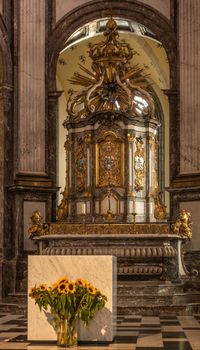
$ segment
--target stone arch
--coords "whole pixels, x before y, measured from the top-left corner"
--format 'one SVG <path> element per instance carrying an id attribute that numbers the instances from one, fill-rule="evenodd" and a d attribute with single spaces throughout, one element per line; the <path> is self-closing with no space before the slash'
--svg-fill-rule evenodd
<path id="1" fill-rule="evenodd" d="M 176 122 L 172 116 L 178 114 L 177 99 L 178 80 L 177 67 L 177 37 L 168 19 L 158 11 L 147 5 L 136 0 L 124 0 L 122 3 L 117 0 L 108 0 L 103 2 L 99 0 L 93 0 L 77 7 L 62 17 L 57 23 L 53 30 L 49 41 L 48 64 L 48 91 L 49 95 L 48 112 L 48 124 L 52 126 L 48 134 L 49 151 L 51 155 L 51 160 L 49 164 L 50 173 L 56 174 L 56 156 L 52 156 L 56 153 L 56 122 L 58 114 L 57 102 L 58 102 L 59 93 L 56 93 L 56 66 L 59 54 L 64 47 L 66 41 L 72 33 L 85 24 L 93 20 L 110 16 L 111 12 L 113 17 L 118 17 L 130 19 L 142 24 L 155 33 L 159 41 L 161 42 L 167 53 L 170 70 L 170 89 L 164 91 L 168 97 L 169 101 L 170 121 L 170 166 L 171 170 L 170 175 L 171 180 L 177 171 L 175 161 L 177 150 L 177 146 L 179 143 L 179 137 L 178 125 L 174 126 Z"/>
<path id="2" fill-rule="evenodd" d="M 127 0 L 120 2 L 116 0 L 104 1 L 103 3 L 99 0 L 93 0 L 77 7 L 61 18 L 56 25 L 52 33 L 49 44 L 49 91 L 53 91 L 56 90 L 56 84 L 55 80 L 56 72 L 56 64 L 59 53 L 63 48 L 66 41 L 69 36 L 80 27 L 90 21 L 104 17 L 112 15 L 137 21 L 147 27 L 156 34 L 157 38 L 162 42 L 168 56 L 170 71 L 170 84 L 171 89 L 175 89 L 177 85 L 176 73 L 177 53 L 176 36 L 172 28 L 168 19 L 158 11 L 147 5 L 136 0 Z"/>

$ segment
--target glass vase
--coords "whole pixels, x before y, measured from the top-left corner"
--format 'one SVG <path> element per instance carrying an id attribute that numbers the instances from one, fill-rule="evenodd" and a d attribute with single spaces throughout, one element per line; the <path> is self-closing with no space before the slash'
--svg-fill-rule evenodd
<path id="1" fill-rule="evenodd" d="M 70 322 L 67 322 L 67 347 L 71 347 L 76 346 L 78 341 L 77 337 L 76 322 L 74 321 Z"/>
<path id="2" fill-rule="evenodd" d="M 77 336 L 76 325 L 75 321 L 69 322 L 65 320 L 67 319 L 64 319 L 59 322 L 57 333 L 57 346 L 59 347 L 63 347 L 67 348 L 72 347 L 77 345 Z"/>
<path id="3" fill-rule="evenodd" d="M 66 347 L 67 343 L 67 323 L 66 319 L 62 319 L 64 320 L 60 320 L 59 324 L 58 322 L 57 333 L 57 346 L 62 347 Z"/>

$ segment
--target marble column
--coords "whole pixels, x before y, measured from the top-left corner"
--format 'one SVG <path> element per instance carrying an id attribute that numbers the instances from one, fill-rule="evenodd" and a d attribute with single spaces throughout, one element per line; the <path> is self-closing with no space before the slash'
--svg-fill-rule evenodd
<path id="1" fill-rule="evenodd" d="M 199 42 L 200 30 L 199 20 L 200 16 L 200 0 L 194 0 L 190 1 L 186 0 L 179 0 L 179 11 L 178 15 L 179 19 L 179 43 L 180 65 L 180 146 L 180 173 L 185 174 L 196 173 L 200 173 L 200 147 L 199 143 L 200 123 L 199 113 L 200 107 L 200 41 Z"/>
<path id="2" fill-rule="evenodd" d="M 4 84 L 0 86 L 0 141 L 1 139 L 0 146 L 0 234 L 0 299 L 3 294 L 2 282 L 3 280 L 3 265 L 5 265 L 4 259 L 6 258 L 7 252 L 10 248 L 11 244 L 10 230 L 9 224 L 10 226 L 9 209 L 10 205 L 7 194 L 6 187 L 12 179 L 12 137 L 11 132 L 12 128 L 11 123 L 11 111 L 12 91 L 12 87 Z"/>
<path id="3" fill-rule="evenodd" d="M 36 173 L 45 174 L 45 87 L 45 1 L 37 0 L 20 0 L 18 8 L 19 22 L 19 66 L 18 71 L 19 87 L 18 94 L 19 92 L 18 106 L 19 110 L 18 117 L 18 173 Z"/>

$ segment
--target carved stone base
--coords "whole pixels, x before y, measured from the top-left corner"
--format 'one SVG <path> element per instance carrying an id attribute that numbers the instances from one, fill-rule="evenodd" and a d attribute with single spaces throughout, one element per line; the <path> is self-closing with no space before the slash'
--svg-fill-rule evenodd
<path id="1" fill-rule="evenodd" d="M 132 278 L 140 280 L 153 279 L 176 281 L 186 273 L 182 265 L 182 261 L 180 258 L 180 250 L 181 238 L 175 235 L 163 233 L 162 234 L 152 233 L 129 234 L 131 225 L 78 225 L 50 224 L 50 234 L 35 238 L 39 246 L 39 254 L 46 255 L 113 255 L 117 257 L 118 267 L 118 278 Z M 141 228 L 143 225 L 137 225 L 136 229 Z M 163 226 L 168 227 L 168 225 L 159 225 L 156 227 Z M 99 226 L 98 235 L 96 231 Z M 152 225 L 144 225 L 147 227 Z M 66 228 L 70 228 L 68 232 Z"/>

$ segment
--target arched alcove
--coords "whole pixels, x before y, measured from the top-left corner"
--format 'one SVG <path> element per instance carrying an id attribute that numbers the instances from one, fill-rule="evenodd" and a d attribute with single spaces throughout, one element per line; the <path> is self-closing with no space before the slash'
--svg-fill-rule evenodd
<path id="1" fill-rule="evenodd" d="M 155 33 L 157 40 L 161 42 L 167 54 L 167 58 L 169 65 L 169 84 L 163 85 L 161 89 L 169 91 L 170 89 L 174 90 L 176 87 L 176 59 L 175 38 L 167 19 L 159 13 L 148 6 L 134 1 L 126 1 L 120 5 L 115 1 L 110 1 L 107 8 L 101 9 L 100 14 L 101 12 L 102 17 L 108 18 L 112 6 L 112 14 L 114 17 L 137 21 L 142 25 L 147 26 L 149 30 Z M 50 67 L 49 76 L 49 91 L 56 91 L 56 85 L 55 79 L 56 75 L 56 66 L 60 52 L 64 49 L 66 42 L 74 32 L 85 25 L 90 20 L 96 20 L 100 19 L 99 12 L 99 8 L 100 4 L 97 0 L 92 2 L 76 8 L 76 16 L 74 11 L 73 11 L 62 18 L 57 24 L 55 28 L 50 41 L 49 60 Z M 163 110 L 163 104 L 165 104 L 165 109 L 167 116 L 167 122 L 169 127 L 169 110 L 171 111 L 166 98 L 163 93 L 162 98 L 158 97 L 161 108 L 160 111 Z M 165 163 L 168 164 L 165 168 L 165 172 L 169 167 L 169 152 L 167 152 L 165 158 Z M 169 130 L 164 132 L 164 127 L 162 130 L 162 136 L 169 140 Z M 57 90 L 63 90 L 62 85 L 57 85 Z M 165 147 L 162 146 L 162 150 L 170 146 L 165 143 Z M 155 96 L 159 95 L 156 87 L 155 89 Z M 66 99 L 62 96 L 59 100 L 63 99 L 63 105 Z M 63 162 L 65 158 L 65 153 L 63 147 Z M 64 114 L 64 108 L 59 105 L 61 109 Z M 56 163 L 54 159 L 54 167 Z M 62 132 L 59 132 L 59 137 Z M 63 186 L 60 182 L 59 185 Z"/>

